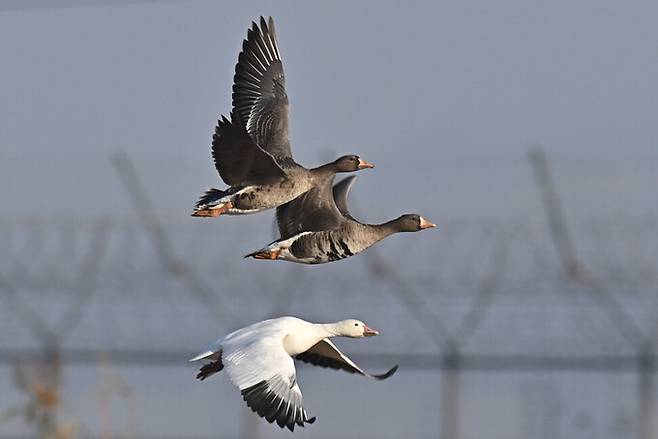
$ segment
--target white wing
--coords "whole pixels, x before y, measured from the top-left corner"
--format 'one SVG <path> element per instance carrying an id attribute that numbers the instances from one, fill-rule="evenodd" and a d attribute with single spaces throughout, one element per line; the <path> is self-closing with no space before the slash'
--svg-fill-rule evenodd
<path id="1" fill-rule="evenodd" d="M 281 427 L 287 427 L 293 432 L 295 424 L 300 426 L 314 422 L 315 418 L 309 418 L 303 406 L 303 397 L 296 380 L 296 372 L 293 360 L 283 347 L 281 338 L 276 336 L 266 337 L 261 336 L 242 343 L 229 343 L 223 346 L 223 352 L 222 361 L 232 383 L 240 389 L 244 400 L 252 410 L 271 423 L 275 421 Z"/>

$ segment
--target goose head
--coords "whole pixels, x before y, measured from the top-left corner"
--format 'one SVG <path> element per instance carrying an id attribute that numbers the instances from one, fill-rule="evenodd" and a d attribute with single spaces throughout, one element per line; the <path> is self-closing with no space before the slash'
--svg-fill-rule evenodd
<path id="1" fill-rule="evenodd" d="M 393 221 L 396 231 L 401 232 L 416 232 L 424 229 L 436 227 L 436 225 L 417 214 L 407 214 L 400 217 Z"/>
<path id="2" fill-rule="evenodd" d="M 352 172 L 363 169 L 374 168 L 374 165 L 364 160 L 358 156 L 354 155 L 346 155 L 339 158 L 333 162 L 333 167 L 336 172 Z"/>
<path id="3" fill-rule="evenodd" d="M 380 332 L 369 327 L 363 322 L 359 320 L 353 319 L 349 319 L 338 322 L 335 326 L 337 330 L 338 335 L 347 337 L 356 338 L 360 338 L 364 337 L 375 336 Z"/>

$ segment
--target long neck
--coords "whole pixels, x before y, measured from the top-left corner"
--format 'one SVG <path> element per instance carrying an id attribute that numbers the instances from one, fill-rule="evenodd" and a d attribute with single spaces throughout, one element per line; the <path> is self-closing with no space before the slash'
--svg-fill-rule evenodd
<path id="1" fill-rule="evenodd" d="M 293 356 L 306 351 L 324 338 L 332 337 L 336 335 L 336 329 L 330 324 L 316 324 L 303 321 L 299 321 L 300 326 L 296 326 L 297 331 L 293 331 L 283 338 L 284 347 L 289 355 Z"/>
<path id="2" fill-rule="evenodd" d="M 337 323 L 326 323 L 324 324 L 316 324 L 319 334 L 323 334 L 323 338 L 326 338 L 340 336 L 340 330 Z"/>
<path id="3" fill-rule="evenodd" d="M 329 177 L 335 175 L 337 172 L 335 161 L 321 166 L 310 169 L 311 173 L 320 177 Z"/>
<path id="4" fill-rule="evenodd" d="M 378 236 L 380 240 L 392 234 L 399 232 L 398 221 L 400 220 L 396 219 L 380 224 L 374 224 L 369 226 L 372 228 Z"/>

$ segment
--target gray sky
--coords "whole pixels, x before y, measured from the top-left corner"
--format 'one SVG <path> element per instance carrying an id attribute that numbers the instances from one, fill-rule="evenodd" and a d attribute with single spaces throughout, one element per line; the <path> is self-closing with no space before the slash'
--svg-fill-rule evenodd
<path id="1" fill-rule="evenodd" d="M 658 161 L 658 2 L 594 1 L 344 2 L 266 1 L 229 3 L 203 0 L 141 1 L 130 6 L 74 7 L 107 0 L 0 0 L 0 218 L 88 218 L 104 215 L 132 215 L 133 211 L 108 158 L 121 149 L 132 156 L 163 220 L 204 230 L 175 247 L 211 274 L 214 266 L 248 273 L 250 291 L 293 272 L 310 285 L 334 288 L 326 280 L 363 273 L 366 257 L 310 269 L 282 266 L 266 268 L 238 256 L 270 241 L 271 214 L 202 222 L 188 215 L 199 193 L 212 184 L 223 188 L 210 159 L 210 139 L 217 117 L 228 113 L 234 65 L 249 23 L 260 15 L 274 15 L 290 94 L 293 151 L 299 162 L 312 167 L 344 153 L 357 153 L 377 165 L 376 169 L 362 172 L 353 193 L 356 214 L 366 220 L 382 221 L 413 210 L 440 224 L 440 229 L 420 235 L 391 238 L 377 248 L 392 261 L 407 253 L 405 273 L 416 280 L 435 273 L 439 261 L 445 273 L 462 274 L 448 264 L 455 256 L 447 244 L 467 242 L 467 250 L 454 244 L 454 252 L 480 255 L 481 235 L 465 237 L 453 223 L 484 218 L 519 221 L 544 218 L 525 155 L 528 144 L 543 144 L 552 158 L 569 217 L 658 217 L 655 195 Z M 335 437 L 335 428 L 349 431 L 352 422 L 369 423 L 395 438 L 410 425 L 425 434 L 435 431 L 439 419 L 423 416 L 436 411 L 437 376 L 402 372 L 388 387 L 355 380 L 350 389 L 385 406 L 364 419 L 332 425 L 330 414 L 353 406 L 335 404 L 345 388 L 336 374 L 315 383 L 309 370 L 304 389 L 322 419 L 307 435 Z M 215 380 L 216 390 L 204 393 L 189 385 L 189 370 L 159 369 L 147 376 L 126 366 L 120 371 L 149 395 L 180 393 L 182 398 L 146 398 L 140 410 L 155 427 L 167 426 L 175 410 L 194 407 L 186 423 L 172 426 L 171 435 L 197 421 L 199 431 L 213 431 L 218 413 L 237 417 L 246 412 L 226 380 Z M 556 385 L 549 378 L 524 398 L 543 398 L 546 386 L 577 404 L 593 402 L 598 425 L 607 425 L 612 410 L 596 410 L 631 397 L 635 384 L 627 375 L 614 381 L 586 381 L 579 373 Z M 513 415 L 499 416 L 512 405 L 499 399 L 530 382 L 527 375 L 504 376 L 495 386 L 478 376 L 465 387 L 464 407 L 491 406 L 479 423 L 464 422 L 465 434 L 474 437 Z M 377 299 L 372 306 L 354 306 L 375 321 L 392 309 L 385 337 L 370 342 L 374 352 L 396 335 L 389 326 L 407 324 L 405 310 Z M 171 323 L 172 316 L 204 333 L 218 322 L 204 321 L 203 327 L 177 302 L 164 300 L 171 311 L 152 310 L 153 315 L 169 319 L 167 329 L 194 339 L 206 339 Z M 380 418 L 396 411 L 399 402 L 389 398 L 391 387 L 402 402 L 416 399 L 424 408 L 392 426 Z M 111 322 L 117 314 L 143 320 L 132 296 L 125 301 L 110 290 L 107 301 L 127 307 L 125 312 L 97 312 Z M 519 400 L 518 421 L 495 430 L 535 431 L 539 420 L 527 417 L 527 401 Z M 300 301 L 298 310 L 279 305 L 283 313 L 342 313 L 350 307 L 332 299 L 333 306 L 311 307 Z M 67 382 L 75 395 L 86 395 L 96 377 L 73 369 Z M 546 327 L 558 326 L 555 307 L 541 304 L 527 315 Z M 518 334 L 518 327 L 501 324 L 481 331 L 497 338 L 502 328 Z M 172 295 L 190 306 L 188 298 L 165 278 Z M 29 262 L 52 256 L 31 254 L 34 247 L 24 246 Z M 465 294 L 463 284 L 443 288 L 456 296 Z M 0 373 L 0 388 L 10 388 L 9 373 Z M 157 258 L 137 252 L 132 256 L 156 264 Z M 274 431 L 262 422 L 255 427 L 268 437 Z M 436 298 L 455 317 L 460 309 Z M 520 273 L 533 271 L 522 264 L 509 264 Z M 141 228 L 128 238 L 147 241 Z M 516 297 L 501 309 L 517 309 Z M 93 409 L 82 396 L 75 405 Z M 136 265 L 139 279 L 150 274 Z M 70 5 L 66 8 L 42 7 L 54 3 Z M 200 247 L 218 258 L 200 256 Z M 590 324 L 578 315 L 572 320 Z M 515 235 L 525 246 L 525 235 Z"/>
<path id="2" fill-rule="evenodd" d="M 631 194 L 650 184 L 658 155 L 658 26 L 658 4 L 650 1 L 622 5 L 616 1 L 343 2 L 218 2 L 191 0 L 116 6 L 12 10 L 18 2 L 0 2 L 0 171 L 3 175 L 0 214 L 10 217 L 32 215 L 37 207 L 56 217 L 131 212 L 107 157 L 120 148 L 130 152 L 164 215 L 173 220 L 185 220 L 199 192 L 211 185 L 220 185 L 208 153 L 212 130 L 218 116 L 229 112 L 233 68 L 249 22 L 262 14 L 275 16 L 292 109 L 291 128 L 294 154 L 301 163 L 314 166 L 342 153 L 356 153 L 377 164 L 377 169 L 362 174 L 354 196 L 374 220 L 383 220 L 409 210 L 461 216 L 488 212 L 511 196 L 518 206 L 535 197 L 523 159 L 527 144 L 542 143 L 554 158 L 623 161 L 625 167 L 613 169 Z M 595 183 L 612 171 L 597 168 L 588 174 Z M 421 198 L 413 189 L 430 184 L 430 195 Z M 51 2 L 22 0 L 21 5 L 40 6 Z"/>

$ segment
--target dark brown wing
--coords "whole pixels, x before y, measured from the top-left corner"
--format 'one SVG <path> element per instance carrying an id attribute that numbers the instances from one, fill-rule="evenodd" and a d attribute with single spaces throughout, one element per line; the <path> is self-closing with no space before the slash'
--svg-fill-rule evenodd
<path id="1" fill-rule="evenodd" d="M 281 239 L 286 239 L 296 235 L 302 232 L 313 232 L 337 229 L 346 219 L 341 213 L 335 203 L 332 190 L 333 177 L 324 182 L 286 204 L 278 207 L 276 215 Z"/>
<path id="2" fill-rule="evenodd" d="M 285 173 L 276 162 L 272 156 L 256 145 L 241 125 L 222 117 L 218 122 L 212 142 L 212 155 L 217 169 L 223 181 L 230 186 L 243 185 L 247 183 L 262 183 L 279 180 L 285 177 Z"/>
<path id="3" fill-rule="evenodd" d="M 253 22 L 239 56 L 235 71 L 232 100 L 234 112 L 249 134 L 258 145 L 277 159 L 292 159 L 288 135 L 288 99 L 285 88 L 285 80 L 281 58 L 277 45 L 273 19 L 269 17 L 268 24 L 263 17 L 260 17 L 260 26 Z"/>
<path id="4" fill-rule="evenodd" d="M 394 374 L 398 367 L 397 365 L 392 368 L 384 374 L 376 375 L 370 374 L 364 371 L 359 367 L 350 359 L 341 352 L 338 349 L 329 339 L 324 339 L 314 345 L 308 350 L 296 356 L 296 359 L 318 366 L 342 370 L 352 373 L 359 374 L 371 378 L 382 380 L 387 378 Z"/>

